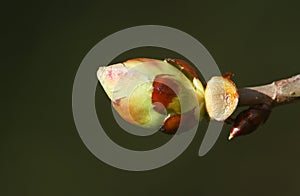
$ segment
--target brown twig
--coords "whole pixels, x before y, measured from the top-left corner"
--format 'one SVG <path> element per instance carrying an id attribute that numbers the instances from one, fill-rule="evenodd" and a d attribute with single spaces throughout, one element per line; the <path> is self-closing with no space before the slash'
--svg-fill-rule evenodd
<path id="1" fill-rule="evenodd" d="M 248 106 L 260 104 L 270 104 L 274 106 L 285 104 L 300 100 L 300 74 L 297 75 L 286 79 L 283 79 L 266 85 L 253 87 L 248 87 L 239 89 L 239 106 Z"/>
<path id="2" fill-rule="evenodd" d="M 243 88 L 239 89 L 239 106 L 249 106 L 249 108 L 239 113 L 235 119 L 231 118 L 225 121 L 229 123 L 233 123 L 233 126 L 230 132 L 229 139 L 230 140 L 235 137 L 241 135 L 249 134 L 255 130 L 263 123 L 267 120 L 274 106 L 295 102 L 300 100 L 300 74 L 299 74 L 290 78 L 284 79 L 274 82 L 270 84 L 260 86 Z"/>

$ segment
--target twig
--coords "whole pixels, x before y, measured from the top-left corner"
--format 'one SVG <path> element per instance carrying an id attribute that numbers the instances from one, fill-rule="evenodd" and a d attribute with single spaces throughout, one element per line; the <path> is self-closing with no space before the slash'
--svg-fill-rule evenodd
<path id="1" fill-rule="evenodd" d="M 255 130 L 262 124 L 267 120 L 274 106 L 295 102 L 300 100 L 300 74 L 299 74 L 290 78 L 280 80 L 267 85 L 252 87 L 243 88 L 239 89 L 239 106 L 250 106 L 249 108 L 241 112 L 237 115 L 235 119 L 231 118 L 227 119 L 226 122 L 233 123 L 232 129 L 230 131 L 229 140 L 237 136 L 249 134 Z"/>
<path id="2" fill-rule="evenodd" d="M 253 87 L 248 87 L 239 89 L 239 106 L 248 106 L 260 104 L 271 104 L 272 106 L 276 106 L 296 101 L 300 101 L 300 74 L 297 75 L 286 79 L 283 79 L 266 85 Z"/>

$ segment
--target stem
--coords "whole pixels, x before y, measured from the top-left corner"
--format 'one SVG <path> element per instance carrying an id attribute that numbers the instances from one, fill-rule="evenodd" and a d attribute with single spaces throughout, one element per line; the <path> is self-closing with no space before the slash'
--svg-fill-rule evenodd
<path id="1" fill-rule="evenodd" d="M 294 102 L 300 100 L 300 73 L 298 75 L 285 79 L 273 82 L 270 84 L 260 86 L 252 87 L 248 87 L 239 89 L 239 106 L 250 106 L 249 108 L 241 112 L 237 115 L 235 119 L 227 119 L 227 123 L 233 123 L 232 129 L 230 131 L 229 141 L 236 136 L 249 134 L 255 130 L 268 119 L 269 116 L 273 107 L 280 105 Z"/>
<path id="2" fill-rule="evenodd" d="M 243 88 L 239 89 L 239 106 L 248 106 L 260 104 L 265 104 L 275 106 L 294 102 L 300 100 L 300 74 L 297 75 L 289 78 L 276 81 L 270 84 L 260 86 L 250 87 Z"/>

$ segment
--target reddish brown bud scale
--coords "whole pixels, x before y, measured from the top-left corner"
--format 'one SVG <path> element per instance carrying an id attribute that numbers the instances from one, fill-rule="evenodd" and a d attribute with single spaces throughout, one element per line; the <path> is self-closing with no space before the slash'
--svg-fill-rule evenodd
<path id="1" fill-rule="evenodd" d="M 182 115 L 179 114 L 171 116 L 165 120 L 164 124 L 161 129 L 162 129 L 162 131 L 168 134 L 175 134 L 180 124 L 181 116 Z"/>
<path id="2" fill-rule="evenodd" d="M 154 108 L 157 112 L 164 113 L 165 113 L 165 110 L 168 109 L 168 105 L 172 102 L 175 97 L 177 97 L 178 91 L 178 86 L 174 81 L 169 78 L 165 77 L 163 77 L 167 75 L 158 75 L 154 80 L 153 84 L 152 101 Z"/>
<path id="3" fill-rule="evenodd" d="M 228 72 L 224 74 L 223 77 L 229 79 L 230 79 L 235 75 L 231 72 Z"/>
<path id="4" fill-rule="evenodd" d="M 183 130 L 188 130 L 195 126 L 196 125 L 198 121 L 195 119 L 195 115 L 194 114 L 195 110 L 194 109 L 190 111 L 182 114 L 176 114 L 171 116 L 165 120 L 164 124 L 161 129 L 164 132 L 168 134 L 175 134 L 180 125 L 181 120 L 182 122 Z"/>
<path id="5" fill-rule="evenodd" d="M 246 110 L 241 112 L 236 118 L 233 126 L 230 132 L 229 140 L 237 136 L 249 134 L 250 133 L 257 129 L 259 125 L 263 124 L 268 118 L 271 112 L 271 105 L 261 104 L 259 105 L 255 105 Z"/>
<path id="6" fill-rule="evenodd" d="M 194 67 L 193 67 L 189 64 L 183 60 L 179 59 L 174 59 L 168 58 L 164 60 L 174 66 L 181 71 L 191 80 L 194 78 L 198 78 L 198 75 Z"/>

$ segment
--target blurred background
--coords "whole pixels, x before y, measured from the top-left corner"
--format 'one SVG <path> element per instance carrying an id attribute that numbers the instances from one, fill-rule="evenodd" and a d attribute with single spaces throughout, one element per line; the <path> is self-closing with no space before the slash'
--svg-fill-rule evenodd
<path id="1" fill-rule="evenodd" d="M 212 150 L 203 157 L 198 157 L 198 151 L 205 132 L 205 122 L 200 128 L 192 143 L 184 153 L 168 165 L 154 170 L 142 172 L 133 172 L 116 169 L 98 160 L 85 146 L 78 134 L 73 120 L 71 100 L 73 81 L 77 70 L 83 58 L 93 46 L 110 34 L 128 27 L 150 24 L 170 26 L 190 34 L 202 43 L 212 55 L 222 72 L 232 71 L 235 75 L 233 79 L 239 87 L 258 85 L 299 74 L 300 28 L 300 4 L 296 1 L 236 1 L 137 1 L 133 2 L 73 1 L 14 1 L 2 6 L 1 16 L 2 24 L 2 61 L 1 70 L 3 104 L 0 137 L 0 195 L 52 195 L 226 195 L 300 195 L 300 129 L 299 118 L 300 104 L 285 105 L 274 109 L 268 121 L 253 134 L 227 141 L 230 126 L 225 125 L 220 136 Z M 160 133 L 147 140 L 141 140 L 123 132 L 117 127 L 111 114 L 110 104 L 99 84 L 95 98 L 99 118 L 111 131 L 108 135 L 122 145 L 132 148 L 152 148 L 167 140 L 171 137 Z M 154 48 L 143 48 L 120 55 L 115 61 L 120 61 L 139 56 L 157 58 L 176 57 L 176 53 Z"/>

